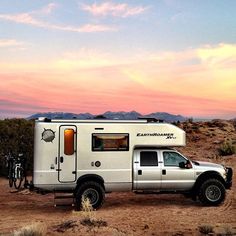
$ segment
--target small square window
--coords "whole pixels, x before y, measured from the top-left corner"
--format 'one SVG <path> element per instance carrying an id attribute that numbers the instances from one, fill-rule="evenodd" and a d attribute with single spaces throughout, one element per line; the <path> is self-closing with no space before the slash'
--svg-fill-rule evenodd
<path id="1" fill-rule="evenodd" d="M 141 151 L 140 154 L 140 166 L 158 166 L 158 161 L 157 152 L 149 151 Z"/>

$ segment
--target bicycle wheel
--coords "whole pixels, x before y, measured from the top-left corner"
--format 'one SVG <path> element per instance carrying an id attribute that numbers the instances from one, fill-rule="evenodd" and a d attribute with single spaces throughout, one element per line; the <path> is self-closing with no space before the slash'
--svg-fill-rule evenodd
<path id="1" fill-rule="evenodd" d="M 13 167 L 12 163 L 9 163 L 8 169 L 8 173 L 9 185 L 11 188 L 13 185 Z"/>
<path id="2" fill-rule="evenodd" d="M 22 168 L 18 168 L 16 172 L 17 176 L 15 176 L 14 183 L 15 188 L 18 189 L 20 188 L 24 177 L 23 174 L 23 169 Z"/>

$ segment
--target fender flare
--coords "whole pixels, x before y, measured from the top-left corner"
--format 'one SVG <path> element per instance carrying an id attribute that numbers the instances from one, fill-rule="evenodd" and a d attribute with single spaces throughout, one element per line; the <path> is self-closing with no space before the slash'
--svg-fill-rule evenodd
<path id="1" fill-rule="evenodd" d="M 96 174 L 86 174 L 81 176 L 80 176 L 77 181 L 76 184 L 77 184 L 76 189 L 77 189 L 82 182 L 91 181 L 97 182 L 97 183 L 101 184 L 105 191 L 104 180 L 101 176 L 100 176 Z"/>
<path id="2" fill-rule="evenodd" d="M 197 195 L 200 187 L 202 184 L 204 182 L 209 179 L 215 179 L 219 180 L 226 188 L 226 183 L 222 176 L 217 172 L 215 171 L 206 171 L 199 175 L 191 191 L 194 195 Z"/>

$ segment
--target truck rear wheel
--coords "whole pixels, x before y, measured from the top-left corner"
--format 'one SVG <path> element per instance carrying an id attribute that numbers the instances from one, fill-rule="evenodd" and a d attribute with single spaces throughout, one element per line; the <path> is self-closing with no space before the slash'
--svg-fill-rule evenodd
<path id="1" fill-rule="evenodd" d="M 211 179 L 204 181 L 199 190 L 199 194 L 198 196 L 200 201 L 205 205 L 210 205 L 214 206 L 215 205 L 219 205 L 225 198 L 225 188 L 224 186 L 219 180 L 215 179 Z"/>
<path id="2" fill-rule="evenodd" d="M 103 186 L 100 186 L 102 185 L 98 183 L 93 181 L 83 182 L 77 189 L 76 194 L 76 206 L 78 210 L 82 210 L 83 209 L 82 204 L 82 199 L 89 199 L 90 203 L 93 208 L 93 209 L 97 209 L 101 207 L 105 199 L 105 192 Z"/>

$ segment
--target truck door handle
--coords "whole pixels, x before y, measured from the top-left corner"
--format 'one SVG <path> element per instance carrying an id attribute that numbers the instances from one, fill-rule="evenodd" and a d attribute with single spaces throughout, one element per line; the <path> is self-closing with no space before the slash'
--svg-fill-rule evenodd
<path id="1" fill-rule="evenodd" d="M 63 163 L 64 159 L 62 155 L 60 158 L 60 162 Z"/>
<path id="2" fill-rule="evenodd" d="M 138 170 L 138 175 L 142 175 L 142 170 Z"/>
<path id="3" fill-rule="evenodd" d="M 166 169 L 162 170 L 162 175 L 166 175 L 166 170 L 164 170 Z"/>

